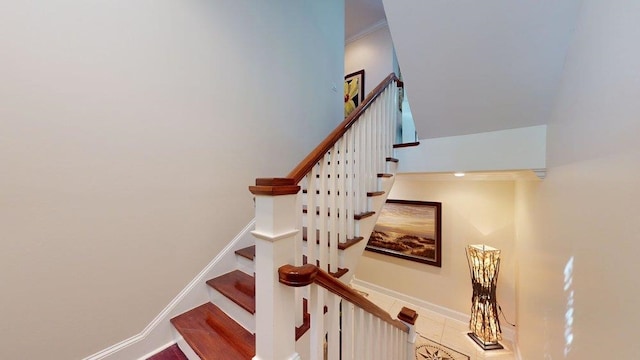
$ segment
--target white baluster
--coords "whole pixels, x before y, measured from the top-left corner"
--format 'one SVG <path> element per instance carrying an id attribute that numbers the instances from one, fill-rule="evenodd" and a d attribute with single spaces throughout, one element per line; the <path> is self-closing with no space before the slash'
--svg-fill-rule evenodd
<path id="1" fill-rule="evenodd" d="M 364 191 L 363 183 L 364 173 L 364 163 L 362 155 L 364 151 L 362 140 L 363 136 L 363 131 L 364 127 L 361 123 L 357 123 L 357 131 L 355 134 L 355 179 L 354 194 L 355 214 L 361 213 L 361 208 L 362 206 L 360 198 L 360 194 Z"/>
<path id="2" fill-rule="evenodd" d="M 340 176 L 337 180 L 337 188 L 336 195 L 337 207 L 339 210 L 339 214 L 336 240 L 337 238 L 337 243 L 344 242 L 348 239 L 347 234 L 347 221 L 348 213 L 346 207 L 346 185 L 348 178 L 346 163 L 346 147 L 347 139 L 345 135 L 338 143 L 339 160 L 337 165 L 337 171 Z M 338 264 L 338 252 L 336 246 L 335 254 L 337 266 Z"/>
<path id="3" fill-rule="evenodd" d="M 364 359 L 367 337 L 368 334 L 365 331 L 365 311 L 358 307 L 355 310 L 355 316 L 356 320 L 355 325 L 355 336 L 356 344 L 355 349 L 356 359 Z"/>
<path id="4" fill-rule="evenodd" d="M 328 172 L 329 172 L 327 197 L 329 206 L 328 222 L 328 248 L 326 248 L 322 251 L 328 251 L 328 271 L 332 272 L 336 272 L 338 268 L 338 250 L 337 245 L 339 240 L 337 236 L 338 232 L 338 222 L 339 210 L 337 202 L 338 198 L 337 194 L 339 175 L 337 171 L 338 167 L 338 149 L 336 145 L 330 150 Z"/>
<path id="5" fill-rule="evenodd" d="M 355 238 L 354 218 L 353 220 L 354 207 L 355 169 L 354 163 L 355 161 L 355 152 L 354 129 L 353 127 L 348 130 L 346 137 L 347 139 L 347 146 L 346 161 L 345 165 L 348 176 L 346 179 L 346 192 L 345 197 L 346 203 L 345 207 L 346 207 L 345 219 L 347 224 L 346 238 Z"/>
<path id="6" fill-rule="evenodd" d="M 303 305 L 302 300 L 303 298 L 301 288 L 295 288 L 295 317 L 296 327 L 302 326 L 304 322 Z M 294 265 L 298 266 L 302 265 L 303 259 L 303 232 L 299 230 L 295 237 L 294 260 Z M 296 209 L 301 211 L 302 207 L 303 199 L 304 195 L 302 191 L 299 191 L 296 197 Z M 303 229 L 303 217 L 301 212 L 296 217 L 297 229 Z M 302 189 L 305 184 L 304 178 L 299 184 Z"/>
<path id="7" fill-rule="evenodd" d="M 319 240 L 318 253 L 319 267 L 326 271 L 328 268 L 328 258 L 327 254 L 328 242 L 328 210 L 329 206 L 328 201 L 328 176 L 329 176 L 327 163 L 329 160 L 326 154 L 321 161 L 320 172 L 319 185 L 318 187 L 319 191 L 318 206 L 319 204 L 318 217 Z"/>
<path id="8" fill-rule="evenodd" d="M 331 294 L 329 302 L 327 303 L 329 306 L 329 310 L 328 315 L 329 319 L 327 328 L 328 340 L 328 359 L 339 359 L 340 355 L 340 307 L 341 297 Z"/>
<path id="9" fill-rule="evenodd" d="M 325 290 L 319 286 L 311 283 L 310 288 L 310 297 L 308 301 L 311 325 L 310 332 L 310 360 L 324 360 L 324 341 L 325 337 L 324 316 L 324 302 L 323 302 Z"/>
<path id="10" fill-rule="evenodd" d="M 318 174 L 319 165 L 313 167 L 311 172 L 307 176 L 307 212 L 306 216 L 307 222 L 307 261 L 314 265 L 317 258 L 316 251 L 316 241 L 317 219 L 315 215 L 315 210 L 317 205 L 316 198 L 317 200 L 316 190 L 317 182 L 316 177 Z"/>
<path id="11" fill-rule="evenodd" d="M 377 110 L 376 145 L 376 158 L 374 159 L 377 165 L 376 173 L 383 173 L 384 164 L 383 149 L 383 139 L 385 134 L 383 124 L 385 116 L 386 107 L 385 94 L 389 91 L 385 90 L 382 95 L 382 97 L 378 102 Z M 377 188 L 373 190 L 379 190 Z"/>
<path id="12" fill-rule="evenodd" d="M 365 320 L 365 329 L 364 333 L 368 340 L 368 342 L 366 347 L 365 358 L 371 359 L 375 356 L 374 351 L 374 347 L 377 340 L 375 337 L 375 333 L 373 323 L 373 315 L 369 313 L 366 313 Z"/>
<path id="13" fill-rule="evenodd" d="M 354 356 L 355 344 L 356 341 L 354 337 L 355 315 L 355 308 L 353 304 L 343 299 L 342 306 L 342 348 L 343 360 L 354 360 L 357 358 Z"/>

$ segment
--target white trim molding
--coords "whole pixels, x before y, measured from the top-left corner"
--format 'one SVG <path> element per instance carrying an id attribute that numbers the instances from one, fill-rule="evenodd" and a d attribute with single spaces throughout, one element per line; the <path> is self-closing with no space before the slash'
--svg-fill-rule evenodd
<path id="1" fill-rule="evenodd" d="M 350 37 L 345 40 L 345 45 L 354 42 L 363 38 L 376 31 L 385 27 L 388 27 L 387 21 L 388 20 L 384 19 L 380 21 L 367 28 L 356 34 Z"/>

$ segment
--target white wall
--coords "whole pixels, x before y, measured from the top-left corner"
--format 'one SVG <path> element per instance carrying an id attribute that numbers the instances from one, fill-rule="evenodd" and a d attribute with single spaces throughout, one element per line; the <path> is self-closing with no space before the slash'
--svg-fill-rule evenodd
<path id="1" fill-rule="evenodd" d="M 346 44 L 345 51 L 344 72 L 347 74 L 364 69 L 365 71 L 365 93 L 367 94 L 371 91 L 383 80 L 391 73 L 397 71 L 397 62 L 395 58 L 392 40 L 388 26 L 384 26 L 360 38 Z"/>
<path id="2" fill-rule="evenodd" d="M 459 180 L 452 177 L 451 181 L 431 181 L 429 175 L 417 176 L 399 174 L 388 198 L 393 199 L 442 202 L 442 268 L 366 251 L 359 264 L 356 273 L 356 278 L 465 314 L 469 314 L 472 289 L 465 252 L 465 247 L 470 244 L 484 243 L 502 250 L 502 260 L 498 284 L 498 300 L 510 322 L 515 318 L 515 264 L 514 181 L 475 181 Z"/>
<path id="3" fill-rule="evenodd" d="M 640 49 L 637 45 L 640 37 L 640 3 L 633 0 L 616 0 L 610 1 L 584 0 L 582 6 L 556 105 L 548 130 L 548 177 L 539 185 L 528 183 L 518 183 L 518 252 L 519 256 L 518 307 L 519 348 L 523 359 L 635 359 L 640 352 L 637 336 L 640 317 L 637 304 L 640 293 L 639 262 L 640 244 L 638 240 L 640 212 L 640 143 L 637 138 L 640 133 L 640 67 Z"/>
<path id="4" fill-rule="evenodd" d="M 421 139 L 419 146 L 400 148 L 396 150 L 396 156 L 399 160 L 398 171 L 416 173 L 470 171 L 494 171 L 528 169 L 542 169 L 546 167 L 545 159 L 546 153 L 546 125 L 466 135 L 426 139 Z"/>
<path id="5" fill-rule="evenodd" d="M 342 119 L 342 93 L 330 90 L 342 83 L 344 66 L 344 1 L 236 1 L 218 2 L 157 0 L 92 2 L 73 0 L 4 3 L 0 12 L 0 250 L 0 318 L 0 359 L 78 359 L 140 332 L 181 289 L 253 218 L 253 202 L 247 187 L 258 177 L 283 176 Z"/>

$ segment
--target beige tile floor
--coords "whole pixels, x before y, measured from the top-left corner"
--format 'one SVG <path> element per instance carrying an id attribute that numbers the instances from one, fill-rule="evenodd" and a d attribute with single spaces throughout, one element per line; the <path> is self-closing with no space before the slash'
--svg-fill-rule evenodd
<path id="1" fill-rule="evenodd" d="M 448 347 L 463 353 L 469 356 L 471 360 L 517 360 L 512 350 L 512 345 L 510 341 L 506 340 L 500 342 L 506 348 L 502 350 L 483 351 L 467 336 L 468 328 L 468 324 L 419 307 L 414 304 L 410 304 L 365 287 L 353 285 L 354 288 L 367 294 L 368 299 L 370 300 L 393 316 L 397 315 L 403 306 L 416 310 L 419 314 L 416 326 L 416 331 L 421 335 Z"/>

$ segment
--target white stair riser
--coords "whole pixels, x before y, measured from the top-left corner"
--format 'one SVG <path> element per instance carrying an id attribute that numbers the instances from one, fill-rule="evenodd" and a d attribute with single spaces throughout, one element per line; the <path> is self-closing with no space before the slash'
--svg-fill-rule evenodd
<path id="1" fill-rule="evenodd" d="M 210 286 L 207 285 L 209 295 L 211 302 L 217 306 L 235 321 L 251 333 L 255 333 L 255 316 Z"/>
<path id="2" fill-rule="evenodd" d="M 236 255 L 236 260 L 237 264 L 236 266 L 237 270 L 239 270 L 253 277 L 255 273 L 255 269 L 254 262 L 242 256 L 238 255 Z"/>

